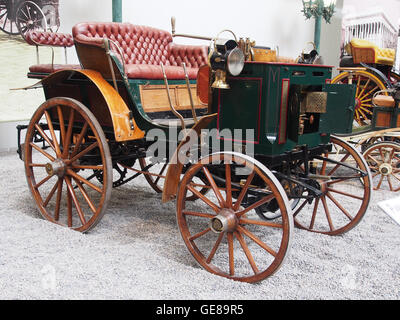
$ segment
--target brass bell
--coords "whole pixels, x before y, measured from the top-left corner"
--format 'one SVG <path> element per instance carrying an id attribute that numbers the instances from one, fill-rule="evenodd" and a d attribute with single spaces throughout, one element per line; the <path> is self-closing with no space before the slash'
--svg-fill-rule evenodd
<path id="1" fill-rule="evenodd" d="M 228 85 L 226 82 L 226 71 L 219 69 L 217 69 L 215 73 L 215 80 L 212 85 L 212 88 L 223 89 L 230 89 L 229 83 Z"/>

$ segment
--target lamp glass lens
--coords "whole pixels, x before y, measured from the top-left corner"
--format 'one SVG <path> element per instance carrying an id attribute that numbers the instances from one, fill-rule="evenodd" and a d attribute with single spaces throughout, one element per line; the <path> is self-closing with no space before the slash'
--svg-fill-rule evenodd
<path id="1" fill-rule="evenodd" d="M 242 71 L 244 66 L 244 61 L 245 59 L 244 54 L 241 49 L 237 48 L 234 48 L 229 54 L 227 60 L 227 68 L 230 74 L 234 76 L 235 76 L 239 75 Z"/>

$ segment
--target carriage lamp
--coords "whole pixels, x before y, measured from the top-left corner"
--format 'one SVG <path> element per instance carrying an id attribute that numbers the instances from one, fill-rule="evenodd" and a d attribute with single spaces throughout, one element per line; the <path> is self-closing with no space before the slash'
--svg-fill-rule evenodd
<path id="1" fill-rule="evenodd" d="M 314 42 L 317 50 L 319 53 L 320 45 L 320 40 L 322 17 L 327 22 L 325 23 L 330 23 L 331 18 L 335 12 L 336 0 L 302 0 L 303 6 L 303 10 L 300 12 L 303 12 L 306 19 L 315 18 L 315 23 Z"/>
<path id="2" fill-rule="evenodd" d="M 239 48 L 237 42 L 233 40 L 217 40 L 215 44 L 214 50 L 210 54 L 209 62 L 211 67 L 215 72 L 215 80 L 212 85 L 213 88 L 224 89 L 229 89 L 229 86 L 226 82 L 226 71 L 233 76 L 237 76 L 243 71 L 244 63 L 245 59 L 243 51 Z"/>

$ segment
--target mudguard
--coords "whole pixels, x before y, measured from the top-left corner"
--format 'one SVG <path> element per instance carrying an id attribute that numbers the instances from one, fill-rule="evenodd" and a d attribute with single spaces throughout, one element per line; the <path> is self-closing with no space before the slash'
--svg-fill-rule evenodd
<path id="1" fill-rule="evenodd" d="M 202 129 L 206 128 L 212 120 L 216 118 L 217 114 L 215 113 L 203 117 L 188 131 L 184 139 L 180 143 L 175 151 L 168 167 L 163 189 L 162 200 L 164 203 L 175 199 L 177 193 L 181 175 L 183 167 L 183 163 L 179 160 L 183 160 L 181 152 L 180 152 L 183 147 L 186 149 L 190 147 L 189 143 L 196 143 L 191 139 L 188 138 L 192 135 L 190 134 L 195 134 L 199 136 Z"/>
<path id="2" fill-rule="evenodd" d="M 133 118 L 129 109 L 125 102 L 118 92 L 105 80 L 99 72 L 92 70 L 84 69 L 86 70 L 62 70 L 51 74 L 34 85 L 29 87 L 23 88 L 21 89 L 28 89 L 41 87 L 50 87 L 63 82 L 71 78 L 74 74 L 79 73 L 92 83 L 93 83 L 104 100 L 110 114 L 113 126 L 116 141 L 120 142 L 134 140 L 143 138 L 145 134 L 137 125 L 134 118 Z"/>

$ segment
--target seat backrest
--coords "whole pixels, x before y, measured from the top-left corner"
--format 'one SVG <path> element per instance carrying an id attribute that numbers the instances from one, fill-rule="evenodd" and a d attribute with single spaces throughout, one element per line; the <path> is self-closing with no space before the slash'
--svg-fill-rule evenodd
<path id="1" fill-rule="evenodd" d="M 133 25 L 129 23 L 102 22 L 81 23 L 74 26 L 72 32 L 75 40 L 81 43 L 103 45 L 102 39 L 107 38 L 113 41 L 122 49 L 124 57 L 125 64 L 147 64 L 160 65 L 161 61 L 165 65 L 170 65 L 169 56 L 169 50 L 168 46 L 172 41 L 172 37 L 169 32 L 146 26 Z"/>

